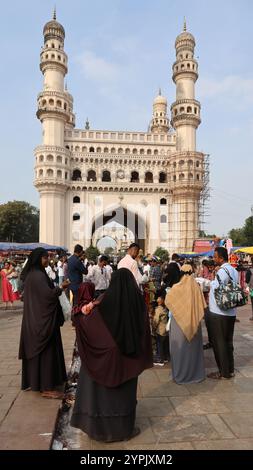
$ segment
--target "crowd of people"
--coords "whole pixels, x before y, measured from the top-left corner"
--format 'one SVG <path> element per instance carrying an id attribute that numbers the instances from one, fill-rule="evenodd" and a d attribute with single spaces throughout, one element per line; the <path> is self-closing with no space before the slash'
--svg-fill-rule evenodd
<path id="1" fill-rule="evenodd" d="M 172 379 L 178 384 L 191 384 L 205 380 L 204 350 L 212 347 L 218 371 L 206 375 L 213 380 L 231 379 L 234 375 L 233 337 L 236 318 L 236 308 L 222 310 L 218 304 L 215 293 L 221 282 L 224 286 L 232 280 L 236 286 L 240 280 L 240 265 L 238 270 L 229 263 L 227 250 L 223 247 L 215 248 L 214 257 L 197 263 L 173 254 L 170 261 L 163 263 L 155 256 L 142 256 L 138 245 L 133 243 L 115 267 L 105 255 L 99 256 L 97 263 L 89 262 L 81 245 L 75 246 L 73 255 L 68 258 L 63 253 L 51 261 L 45 249 L 39 248 L 31 253 L 20 275 L 24 308 L 21 332 L 19 357 L 22 361 L 22 390 L 40 391 L 44 398 L 61 398 L 63 394 L 61 388 L 66 380 L 66 373 L 60 329 L 64 322 L 60 299 L 64 291 L 72 303 L 72 323 L 76 331 L 77 346 L 81 361 L 81 366 L 71 424 L 87 433 L 93 439 L 110 442 L 132 438 L 141 431 L 135 427 L 137 385 L 138 377 L 146 368 L 162 367 L 170 360 Z M 7 290 L 7 281 L 12 287 L 16 275 L 15 265 L 4 261 L 1 267 L 2 292 Z M 253 268 L 248 268 L 243 288 L 251 293 L 253 289 Z M 202 331 L 202 322 L 205 321 L 208 334 L 208 343 L 203 346 Z"/>

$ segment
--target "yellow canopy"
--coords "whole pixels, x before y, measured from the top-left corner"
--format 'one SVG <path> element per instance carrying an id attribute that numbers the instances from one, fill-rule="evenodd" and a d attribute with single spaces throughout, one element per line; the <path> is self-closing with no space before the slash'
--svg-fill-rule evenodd
<path id="1" fill-rule="evenodd" d="M 253 254 L 253 246 L 251 247 L 247 247 L 241 248 L 237 250 L 235 250 L 235 253 L 242 253 Z"/>

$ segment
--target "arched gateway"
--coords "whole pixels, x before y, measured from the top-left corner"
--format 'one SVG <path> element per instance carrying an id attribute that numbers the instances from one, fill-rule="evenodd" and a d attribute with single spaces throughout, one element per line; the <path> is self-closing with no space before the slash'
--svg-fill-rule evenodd
<path id="1" fill-rule="evenodd" d="M 91 129 L 87 120 L 83 129 L 76 129 L 73 108 L 73 100 L 64 83 L 68 68 L 68 59 L 64 49 L 65 30 L 55 17 L 44 26 L 44 46 L 41 51 L 40 67 L 44 77 L 44 87 L 38 98 L 38 107 L 37 116 L 41 121 L 43 129 L 43 143 L 35 149 L 35 185 L 40 194 L 40 241 L 56 245 L 65 245 L 72 251 L 74 244 L 79 243 L 87 247 L 93 239 L 96 230 L 114 220 L 134 234 L 134 239 L 138 240 L 145 252 L 153 252 L 159 245 L 171 251 L 187 251 L 192 249 L 193 240 L 198 236 L 198 217 L 200 196 L 204 186 L 205 166 L 205 156 L 196 150 L 196 130 L 200 123 L 200 104 L 195 98 L 195 83 L 198 77 L 198 64 L 194 57 L 195 39 L 186 29 L 176 38 L 176 60 L 173 66 L 173 79 L 177 89 L 177 99 L 171 106 L 171 122 L 167 112 L 167 101 L 160 91 L 153 103 L 153 113 L 148 132 L 119 131 Z"/>

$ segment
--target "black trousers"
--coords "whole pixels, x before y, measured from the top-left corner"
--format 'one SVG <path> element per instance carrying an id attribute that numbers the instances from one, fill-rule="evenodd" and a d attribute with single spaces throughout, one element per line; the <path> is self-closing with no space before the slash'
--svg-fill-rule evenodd
<path id="1" fill-rule="evenodd" d="M 236 316 L 231 316 L 221 315 L 210 312 L 208 314 L 209 333 L 213 348 L 215 358 L 220 374 L 224 377 L 229 378 L 232 373 L 234 373 L 234 357 L 233 353 L 234 349 L 233 343 L 234 327 Z"/>
<path id="2" fill-rule="evenodd" d="M 210 334 L 209 319 L 209 315 L 210 315 L 208 307 L 205 310 L 204 315 L 204 319 L 207 331 L 208 338 L 208 342 L 211 346 L 212 344 L 211 336 Z"/>
<path id="3" fill-rule="evenodd" d="M 158 346 L 160 357 L 161 362 L 164 362 L 164 360 L 170 360 L 169 343 L 169 337 L 167 333 L 164 337 L 158 334 L 157 335 Z"/>

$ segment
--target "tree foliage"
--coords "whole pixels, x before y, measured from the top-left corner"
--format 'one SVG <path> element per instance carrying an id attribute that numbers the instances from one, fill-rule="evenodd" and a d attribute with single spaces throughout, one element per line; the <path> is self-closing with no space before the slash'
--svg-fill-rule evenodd
<path id="1" fill-rule="evenodd" d="M 106 247 L 104 251 L 104 254 L 109 257 L 114 253 L 114 248 L 112 247 Z"/>
<path id="2" fill-rule="evenodd" d="M 229 235 L 233 242 L 233 245 L 238 246 L 253 246 L 253 217 L 251 216 L 246 219 L 243 227 L 230 230 Z"/>
<path id="3" fill-rule="evenodd" d="M 97 247 L 90 245 L 85 251 L 87 259 L 89 260 L 96 261 L 98 256 L 100 255 L 100 252 Z"/>
<path id="4" fill-rule="evenodd" d="M 160 258 L 162 262 L 168 261 L 169 259 L 169 252 L 165 249 L 161 247 L 157 247 L 154 253 L 154 255 Z"/>
<path id="5" fill-rule="evenodd" d="M 6 241 L 20 243 L 35 242 L 39 242 L 39 210 L 35 207 L 24 201 L 17 201 L 13 200 L 5 204 L 0 204 L 0 241 Z"/>

